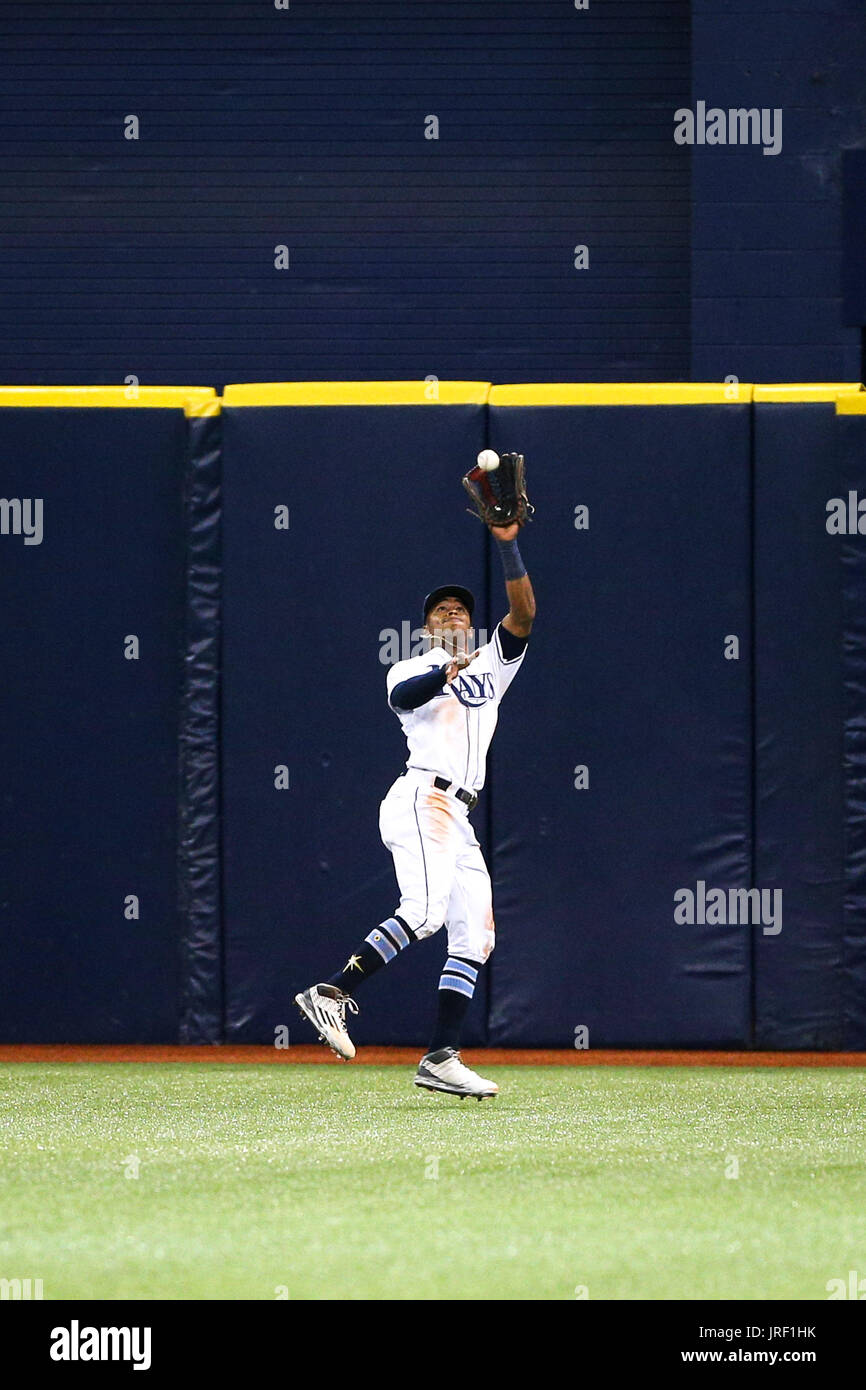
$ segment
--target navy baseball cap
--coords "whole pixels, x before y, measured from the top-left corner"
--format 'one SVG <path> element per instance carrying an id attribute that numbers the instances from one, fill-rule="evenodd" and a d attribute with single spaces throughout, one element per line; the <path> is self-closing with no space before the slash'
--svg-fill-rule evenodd
<path id="1" fill-rule="evenodd" d="M 437 588 L 427 595 L 424 601 L 424 622 L 426 623 L 427 617 L 431 609 L 437 605 L 444 597 L 456 597 L 467 609 L 471 620 L 473 615 L 475 603 L 475 598 L 470 590 L 460 585 L 445 585 Z"/>

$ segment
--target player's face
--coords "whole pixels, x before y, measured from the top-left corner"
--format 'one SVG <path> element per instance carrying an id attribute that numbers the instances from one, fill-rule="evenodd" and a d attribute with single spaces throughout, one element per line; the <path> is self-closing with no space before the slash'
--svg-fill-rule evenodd
<path id="1" fill-rule="evenodd" d="M 432 638 L 435 645 L 440 645 L 450 652 L 468 650 L 468 636 L 471 630 L 471 618 L 468 610 L 459 599 L 446 597 L 431 609 L 427 616 L 426 627 Z"/>

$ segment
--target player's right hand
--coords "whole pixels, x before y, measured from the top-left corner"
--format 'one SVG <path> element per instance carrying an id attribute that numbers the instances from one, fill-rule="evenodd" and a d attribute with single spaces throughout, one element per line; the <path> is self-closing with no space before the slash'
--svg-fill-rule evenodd
<path id="1" fill-rule="evenodd" d="M 464 668 L 479 655 L 480 648 L 469 654 L 463 653 L 451 659 L 446 666 L 446 684 L 450 684 L 456 677 L 460 670 Z"/>

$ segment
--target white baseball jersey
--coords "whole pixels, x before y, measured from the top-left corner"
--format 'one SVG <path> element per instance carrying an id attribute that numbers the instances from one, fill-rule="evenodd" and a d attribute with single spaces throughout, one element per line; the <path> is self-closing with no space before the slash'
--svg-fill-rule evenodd
<path id="1" fill-rule="evenodd" d="M 487 754 L 497 724 L 499 704 L 522 662 L 526 649 L 509 661 L 504 657 L 497 627 L 490 642 L 480 649 L 479 655 L 433 698 L 413 711 L 395 709 L 408 743 L 407 768 L 440 774 L 459 786 L 477 792 L 484 786 Z M 437 645 L 424 654 L 395 664 L 388 673 L 386 684 L 389 700 L 395 687 L 405 680 L 446 664 L 451 658 L 443 647 Z"/>

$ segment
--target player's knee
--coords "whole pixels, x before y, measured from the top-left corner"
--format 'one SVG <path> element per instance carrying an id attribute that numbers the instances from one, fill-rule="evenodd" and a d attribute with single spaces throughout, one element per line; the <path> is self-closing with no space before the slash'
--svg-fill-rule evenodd
<path id="1" fill-rule="evenodd" d="M 495 930 L 492 917 L 492 913 L 490 913 L 486 923 L 478 941 L 478 949 L 481 956 L 482 963 L 486 963 L 493 951 L 495 946 Z"/>
<path id="2" fill-rule="evenodd" d="M 492 952 L 494 945 L 493 938 L 485 934 L 484 939 L 476 935 L 459 934 L 452 932 L 449 935 L 449 952 L 460 959 L 468 961 L 480 968 L 486 963 Z"/>
<path id="3" fill-rule="evenodd" d="M 409 928 L 413 933 L 416 939 L 423 939 L 432 935 L 441 928 L 442 923 L 433 921 L 427 917 L 422 906 L 414 909 L 410 906 L 401 903 L 396 914 Z"/>
<path id="4" fill-rule="evenodd" d="M 421 912 L 416 912 L 415 920 L 410 922 L 418 937 L 424 937 L 430 936 L 441 930 L 445 924 L 447 913 L 447 901 L 437 902 L 431 900 Z"/>
<path id="5" fill-rule="evenodd" d="M 424 922 L 416 931 L 416 939 L 425 939 L 435 934 L 441 929 L 441 924 L 437 925 L 429 922 Z"/>

